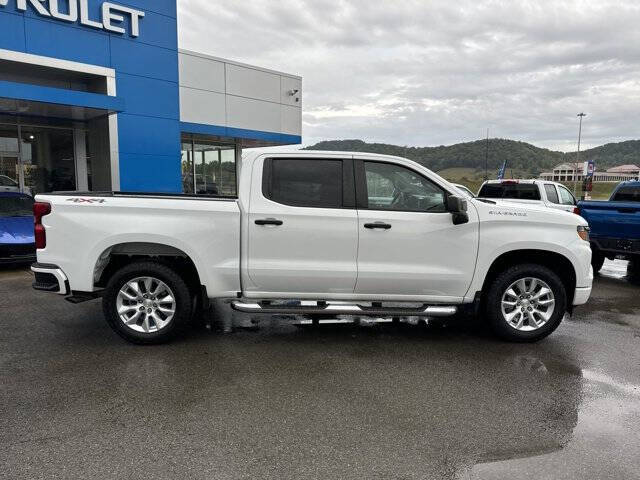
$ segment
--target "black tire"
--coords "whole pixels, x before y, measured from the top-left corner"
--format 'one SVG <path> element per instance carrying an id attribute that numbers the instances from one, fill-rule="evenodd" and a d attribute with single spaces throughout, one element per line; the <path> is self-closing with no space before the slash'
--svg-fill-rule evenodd
<path id="1" fill-rule="evenodd" d="M 635 285 L 640 285 L 640 255 L 633 255 L 629 260 L 627 268 L 627 278 L 629 282 Z"/>
<path id="2" fill-rule="evenodd" d="M 104 315 L 107 322 L 116 333 L 129 342 L 137 344 L 159 344 L 172 340 L 190 320 L 192 313 L 192 300 L 193 296 L 184 280 L 172 269 L 162 263 L 151 261 L 141 261 L 132 263 L 115 272 L 107 284 L 102 302 Z M 127 282 L 135 278 L 144 276 L 152 277 L 163 282 L 170 288 L 175 300 L 175 312 L 168 324 L 158 331 L 148 332 L 137 331 L 124 324 L 117 312 L 117 295 Z"/>
<path id="3" fill-rule="evenodd" d="M 597 274 L 601 269 L 604 263 L 605 259 L 605 255 L 596 249 L 592 248 L 592 253 L 591 266 L 592 264 L 594 274 Z"/>
<path id="4" fill-rule="evenodd" d="M 511 267 L 500 273 L 490 284 L 484 302 L 485 316 L 493 331 L 502 339 L 513 342 L 534 342 L 546 337 L 556 329 L 564 317 L 567 307 L 567 299 L 566 290 L 559 276 L 547 267 L 535 264 L 519 264 Z M 544 281 L 549 287 L 553 293 L 555 304 L 554 310 L 549 320 L 536 330 L 528 331 L 518 330 L 507 323 L 503 316 L 501 307 L 503 295 L 512 284 L 518 280 L 527 277 L 532 277 Z"/>

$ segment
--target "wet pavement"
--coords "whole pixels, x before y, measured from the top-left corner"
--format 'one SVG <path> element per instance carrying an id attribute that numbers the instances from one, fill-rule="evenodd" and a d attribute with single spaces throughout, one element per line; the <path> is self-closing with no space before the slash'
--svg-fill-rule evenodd
<path id="1" fill-rule="evenodd" d="M 272 321 L 263 322 L 257 330 L 240 330 L 226 336 L 203 328 L 193 328 L 181 340 L 165 346 L 141 347 L 126 344 L 105 325 L 98 301 L 73 306 L 54 295 L 39 294 L 30 290 L 31 275 L 24 271 L 0 270 L 0 478 L 22 479 L 55 478 L 350 479 L 640 479 L 640 287 L 626 281 L 624 261 L 608 262 L 594 286 L 593 299 L 547 339 L 536 344 L 503 344 L 467 322 L 442 328 L 401 325 L 297 327 Z"/>

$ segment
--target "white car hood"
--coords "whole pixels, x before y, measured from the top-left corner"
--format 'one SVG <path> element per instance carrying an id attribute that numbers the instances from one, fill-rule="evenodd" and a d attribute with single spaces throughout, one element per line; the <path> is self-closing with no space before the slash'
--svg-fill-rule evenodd
<path id="1" fill-rule="evenodd" d="M 570 212 L 548 208 L 542 204 L 524 203 L 520 203 L 496 199 L 492 199 L 485 201 L 474 199 L 474 202 L 480 209 L 491 212 L 500 211 L 500 212 L 525 213 L 535 214 L 536 220 L 544 220 L 545 216 L 552 223 L 564 223 L 576 225 L 587 225 L 587 222 L 580 216 Z"/>

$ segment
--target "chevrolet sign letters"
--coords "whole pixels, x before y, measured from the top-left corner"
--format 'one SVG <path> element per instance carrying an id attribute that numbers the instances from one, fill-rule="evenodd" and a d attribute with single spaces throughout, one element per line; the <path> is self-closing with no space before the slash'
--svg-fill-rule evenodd
<path id="1" fill-rule="evenodd" d="M 26 11 L 28 3 L 39 15 L 46 17 L 51 17 L 60 20 L 70 22 L 76 22 L 79 20 L 80 24 L 91 27 L 117 33 L 124 34 L 126 29 L 122 26 L 125 20 L 125 14 L 130 18 L 130 36 L 135 37 L 139 37 L 139 26 L 140 20 L 146 14 L 142 11 L 108 2 L 102 3 L 102 21 L 89 19 L 88 0 L 15 0 L 17 10 Z M 8 4 L 9 0 L 0 0 L 0 7 L 4 7 Z M 59 3 L 61 3 L 66 7 L 64 13 L 61 9 Z M 45 4 L 48 3 L 48 10 Z"/>

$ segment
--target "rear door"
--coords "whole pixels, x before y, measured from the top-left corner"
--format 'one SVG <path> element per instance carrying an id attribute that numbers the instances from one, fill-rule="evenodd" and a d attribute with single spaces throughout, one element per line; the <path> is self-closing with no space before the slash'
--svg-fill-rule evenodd
<path id="1" fill-rule="evenodd" d="M 469 223 L 454 226 L 451 214 L 446 211 L 445 198 L 449 194 L 443 187 L 407 165 L 371 160 L 355 160 L 359 225 L 358 274 L 356 294 L 387 299 L 404 300 L 411 299 L 453 301 L 462 298 L 468 289 L 474 272 L 478 245 L 478 216 L 472 205 L 468 208 Z"/>
<path id="2" fill-rule="evenodd" d="M 248 281 L 244 286 L 245 292 L 255 295 L 309 298 L 322 298 L 326 293 L 352 295 L 355 287 L 357 271 L 358 226 L 354 187 L 352 159 L 328 154 L 318 158 L 283 156 L 256 160 L 252 175 L 252 185 L 247 229 L 248 233 L 247 257 Z"/>

